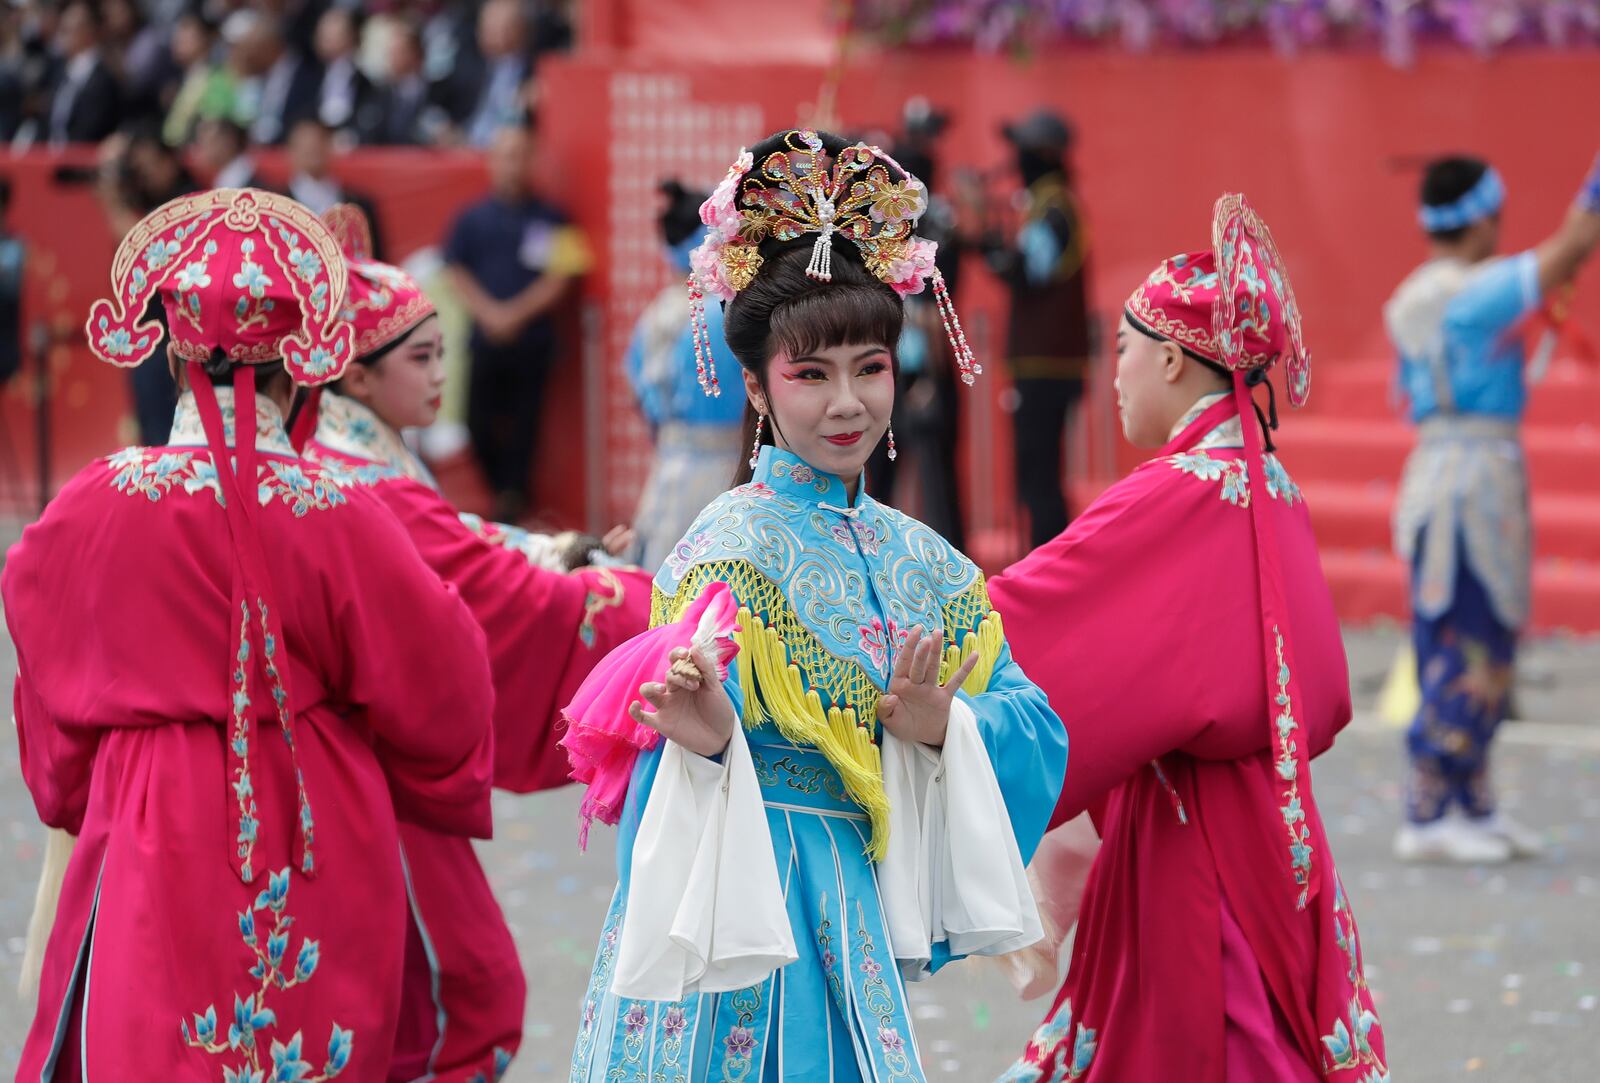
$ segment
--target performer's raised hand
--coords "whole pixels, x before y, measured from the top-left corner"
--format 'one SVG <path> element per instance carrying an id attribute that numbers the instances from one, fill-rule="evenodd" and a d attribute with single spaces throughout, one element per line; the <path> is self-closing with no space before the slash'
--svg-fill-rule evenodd
<path id="1" fill-rule="evenodd" d="M 969 655 L 942 685 L 938 679 L 944 644 L 942 631 L 929 635 L 919 626 L 913 628 L 898 654 L 887 693 L 879 701 L 878 718 L 887 730 L 901 740 L 911 741 L 942 748 L 948 726 L 950 704 L 979 659 L 976 651 Z"/>
<path id="2" fill-rule="evenodd" d="M 719 755 L 726 747 L 738 722 L 732 703 L 716 673 L 715 666 L 700 652 L 679 646 L 668 655 L 670 664 L 665 682 L 648 682 L 640 687 L 639 696 L 654 709 L 647 712 L 637 699 L 629 705 L 629 714 L 636 722 L 649 727 L 688 750 L 707 757 Z"/>

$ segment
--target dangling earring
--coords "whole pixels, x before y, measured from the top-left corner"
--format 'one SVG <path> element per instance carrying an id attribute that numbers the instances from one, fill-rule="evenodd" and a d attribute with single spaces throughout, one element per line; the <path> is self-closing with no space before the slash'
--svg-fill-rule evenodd
<path id="1" fill-rule="evenodd" d="M 897 452 L 893 430 L 891 425 L 888 430 L 888 443 L 887 456 L 890 461 L 894 461 L 897 457 Z"/>
<path id="2" fill-rule="evenodd" d="M 761 442 L 765 421 L 765 413 L 758 413 L 758 417 L 749 465 L 753 470 L 758 464 Z"/>

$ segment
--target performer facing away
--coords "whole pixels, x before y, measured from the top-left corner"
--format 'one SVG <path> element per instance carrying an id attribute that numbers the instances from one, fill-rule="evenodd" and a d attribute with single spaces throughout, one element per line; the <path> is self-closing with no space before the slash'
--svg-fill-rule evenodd
<path id="1" fill-rule="evenodd" d="M 38 1007 L 18 1076 L 54 1080 L 141 1077 L 182 1080 L 329 1078 L 380 1083 L 387 1078 L 398 1008 L 407 912 L 395 816 L 444 832 L 489 836 L 492 692 L 482 633 L 464 605 L 423 562 L 388 510 L 296 458 L 282 422 L 293 387 L 337 379 L 352 355 L 351 329 L 342 321 L 346 268 L 332 236 L 308 210 L 285 198 L 253 190 L 221 189 L 179 199 L 152 212 L 123 239 L 113 265 L 114 299 L 93 305 L 86 332 L 98 357 L 126 368 L 146 361 L 162 334 L 143 314 L 152 295 L 162 299 L 182 391 L 168 446 L 125 449 L 81 470 L 9 553 L 0 585 L 19 663 L 15 703 L 23 773 L 44 823 L 77 836 L 44 962 Z"/>
<path id="2" fill-rule="evenodd" d="M 1348 678 L 1340 633 L 1300 491 L 1275 455 L 1251 393 L 1281 361 L 1291 404 L 1301 405 L 1309 390 L 1309 359 L 1288 274 L 1264 224 L 1240 195 L 1229 195 L 1215 206 L 1211 249 L 1165 260 L 1128 300 L 1118 334 L 1117 390 L 1124 434 L 1134 445 L 1161 451 L 1111 488 L 1063 533 L 990 583 L 1018 657 L 1062 713 L 1074 750 L 1055 823 L 1089 812 L 1103 839 L 1085 890 L 1068 976 L 1051 1013 L 1005 1081 L 1046 1080 L 1371 1083 L 1387 1078 L 1382 1039 L 1365 981 L 1350 903 L 1340 883 L 1312 792 L 1309 762 L 1351 718 Z M 1047 877 L 1046 891 L 1076 888 Z"/>
<path id="3" fill-rule="evenodd" d="M 425 562 L 462 597 L 486 635 L 495 690 L 495 785 L 523 793 L 566 783 L 566 761 L 554 738 L 558 714 L 596 661 L 648 624 L 650 577 L 635 570 L 588 568 L 568 574 L 543 569 L 518 544 L 518 528 L 463 520 L 439 493 L 429 472 L 402 441 L 399 429 L 433 423 L 444 378 L 442 343 L 434 307 L 412 278 L 399 268 L 371 260 L 365 219 L 359 209 L 344 204 L 325 215 L 348 260 L 350 283 L 345 315 L 355 331 L 355 362 L 322 398 L 315 436 L 304 454 L 341 486 L 368 487 L 397 517 Z M 469 840 L 406 823 L 401 829 L 410 913 L 405 987 L 391 1079 L 459 1081 L 502 1075 L 520 1044 L 526 987 L 515 943 Z"/>
<path id="4" fill-rule="evenodd" d="M 696 341 L 689 324 L 689 301 L 681 278 L 659 293 L 639 318 L 625 361 L 625 369 L 639 406 L 651 428 L 656 452 L 639 501 L 634 527 L 638 563 L 651 571 L 657 570 L 701 510 L 725 490 L 739 463 L 742 405 L 737 396 L 707 396 L 701 392 L 696 380 Z M 659 219 L 668 259 L 679 274 L 688 274 L 690 254 L 706 237 L 698 212 L 705 195 L 690 192 L 675 180 L 661 185 L 667 204 Z M 700 345 L 727 369 L 735 362 L 724 341 L 721 310 L 714 306 L 706 310 L 708 341 Z"/>
<path id="5" fill-rule="evenodd" d="M 652 629 L 602 662 L 569 710 L 575 773 L 590 784 L 585 813 L 619 821 L 618 888 L 604 925 L 572 1061 L 572 1081 L 789 1079 L 838 1082 L 925 1079 L 902 984 L 962 954 L 1009 952 L 1042 935 L 1024 868 L 1059 792 L 1066 750 L 1059 721 L 1013 659 L 977 568 L 927 527 L 875 501 L 861 489 L 862 465 L 889 427 L 903 295 L 921 290 L 928 275 L 968 383 L 976 369 L 925 240 L 911 236 L 926 190 L 880 151 L 812 130 L 779 132 L 740 157 L 701 212 L 711 232 L 693 257 L 698 288 L 725 302 L 727 342 L 743 368 L 751 457 L 738 485 L 704 510 L 657 575 Z M 707 365 L 703 385 L 719 390 L 718 372 Z"/>
<path id="6" fill-rule="evenodd" d="M 1405 822 L 1394 841 L 1400 859 L 1494 863 L 1539 852 L 1540 836 L 1497 810 L 1489 773 L 1489 745 L 1511 699 L 1517 634 L 1530 613 L 1531 543 L 1527 475 L 1520 430 L 1529 377 L 1518 327 L 1555 290 L 1569 282 L 1600 242 L 1600 159 L 1559 230 L 1540 245 L 1512 256 L 1496 258 L 1504 184 L 1495 169 L 1475 158 L 1447 158 L 1430 163 L 1422 182 L 1419 221 L 1430 241 L 1430 259 L 1405 279 L 1384 309 L 1385 322 L 1399 357 L 1399 378 L 1420 437 L 1405 469 L 1394 512 L 1395 547 L 1411 568 L 1413 643 L 1422 702 L 1409 730 Z"/>

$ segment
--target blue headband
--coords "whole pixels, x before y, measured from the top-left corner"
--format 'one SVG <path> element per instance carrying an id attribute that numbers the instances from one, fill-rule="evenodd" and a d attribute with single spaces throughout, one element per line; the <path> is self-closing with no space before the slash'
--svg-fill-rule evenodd
<path id="1" fill-rule="evenodd" d="M 1425 231 L 1430 233 L 1461 229 L 1498 212 L 1502 207 L 1505 196 L 1505 187 L 1497 171 L 1491 166 L 1468 192 L 1452 203 L 1439 205 L 1423 205 L 1418 212 L 1419 221 Z"/>

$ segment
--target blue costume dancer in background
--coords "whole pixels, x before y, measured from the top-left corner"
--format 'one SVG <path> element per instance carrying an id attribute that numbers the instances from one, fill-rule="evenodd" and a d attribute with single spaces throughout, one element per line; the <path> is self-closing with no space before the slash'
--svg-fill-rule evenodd
<path id="1" fill-rule="evenodd" d="M 656 453 L 636 510 L 634 562 L 650 571 L 658 568 L 701 509 L 728 487 L 738 465 L 743 400 L 735 395 L 711 397 L 702 393 L 697 383 L 695 349 L 689 321 L 689 301 L 681 278 L 690 271 L 689 256 L 706 235 L 697 210 L 705 195 L 688 191 L 675 179 L 661 185 L 668 202 L 659 220 L 669 260 L 678 277 L 649 304 L 636 325 L 625 360 L 625 370 L 641 411 L 651 427 Z M 710 348 L 716 361 L 730 371 L 735 363 L 722 337 L 722 311 L 714 306 L 706 311 Z"/>
<path id="2" fill-rule="evenodd" d="M 1386 326 L 1399 354 L 1399 379 L 1420 439 L 1405 469 L 1395 511 L 1395 548 L 1411 567 L 1413 630 L 1421 704 L 1407 737 L 1411 765 L 1406 790 L 1406 822 L 1395 839 L 1396 855 L 1405 860 L 1503 861 L 1539 852 L 1539 836 L 1497 811 L 1487 769 L 1490 741 L 1506 712 L 1513 680 L 1517 635 L 1530 609 L 1531 539 L 1526 470 L 1520 432 L 1528 378 L 1518 326 L 1551 291 L 1569 282 L 1600 240 L 1600 161 L 1560 230 L 1537 247 L 1506 257 L 1495 256 L 1505 187 L 1498 172 L 1480 159 L 1452 157 L 1430 163 L 1423 178 L 1419 220 L 1430 241 L 1431 258 L 1404 281 L 1385 308 Z"/>

